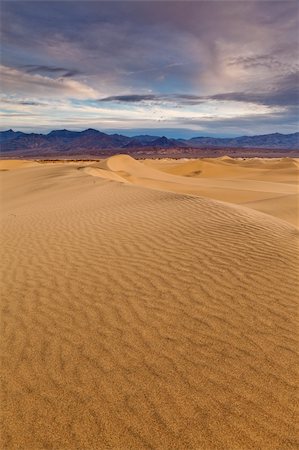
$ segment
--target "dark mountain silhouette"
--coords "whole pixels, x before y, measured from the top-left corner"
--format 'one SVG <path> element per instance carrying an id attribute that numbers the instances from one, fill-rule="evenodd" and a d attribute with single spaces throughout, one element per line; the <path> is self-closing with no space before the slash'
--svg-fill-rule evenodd
<path id="1" fill-rule="evenodd" d="M 112 135 L 90 128 L 83 131 L 70 131 L 65 129 L 52 131 L 47 134 L 25 133 L 18 131 L 9 130 L 0 132 L 0 137 L 1 151 L 3 155 L 13 152 L 20 152 L 24 155 L 37 156 L 41 156 L 47 154 L 67 155 L 86 154 L 95 155 L 100 152 L 125 152 L 127 153 L 139 151 L 154 151 L 160 149 L 164 155 L 169 149 L 175 154 L 180 149 L 185 151 L 190 150 L 191 153 L 197 149 L 266 149 L 299 150 L 299 133 L 285 134 L 276 133 L 256 136 L 244 136 L 233 138 L 228 138 L 196 137 L 186 140 L 182 139 L 170 139 L 164 136 L 160 137 L 155 136 L 143 135 L 129 137 L 119 134 L 112 134 Z"/>
<path id="2" fill-rule="evenodd" d="M 173 139 L 169 139 L 164 136 L 161 137 L 149 143 L 150 146 L 154 148 L 170 148 L 185 147 L 185 144 L 179 143 L 178 140 Z"/>
<path id="3" fill-rule="evenodd" d="M 138 136 L 134 136 L 134 140 L 136 140 L 144 143 L 151 142 L 159 138 L 161 136 L 149 135 L 136 135 Z"/>
<path id="4" fill-rule="evenodd" d="M 64 130 L 54 130 L 48 133 L 47 136 L 47 137 L 52 138 L 73 138 L 77 136 L 78 136 L 79 132 L 66 130 L 67 129 L 62 129 Z"/>
<path id="5" fill-rule="evenodd" d="M 10 130 L 0 132 L 0 142 L 6 142 L 10 140 L 14 139 L 23 135 L 24 135 L 24 133 L 19 131 L 15 132 L 11 129 L 8 129 Z"/>
<path id="6" fill-rule="evenodd" d="M 138 136 L 140 137 L 135 137 L 130 140 L 124 147 L 125 148 L 140 148 L 144 147 L 155 148 L 170 148 L 185 147 L 185 144 L 182 144 L 178 142 L 178 140 L 173 139 L 169 139 L 164 136 L 151 139 L 148 139 L 151 137 L 147 136 L 144 140 L 142 136 Z"/>

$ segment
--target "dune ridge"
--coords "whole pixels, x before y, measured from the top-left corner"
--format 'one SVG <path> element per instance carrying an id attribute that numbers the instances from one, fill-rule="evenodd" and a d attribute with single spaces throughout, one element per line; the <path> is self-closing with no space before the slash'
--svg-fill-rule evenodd
<path id="1" fill-rule="evenodd" d="M 299 193 L 298 189 L 299 173 L 298 161 L 290 158 L 285 158 L 274 161 L 256 159 L 241 161 L 227 157 L 221 158 L 193 160 L 179 162 L 154 160 L 138 161 L 127 155 L 116 155 L 84 169 L 91 175 L 124 182 L 148 188 L 198 196 L 202 196 L 248 207 L 282 219 L 294 225 L 299 226 Z"/>
<path id="2" fill-rule="evenodd" d="M 2 343 L 2 448 L 7 449 L 178 449 L 295 449 L 299 445 L 296 423 L 296 365 L 298 361 L 298 337 L 296 320 L 298 285 L 298 229 L 284 220 L 247 208 L 203 197 L 161 190 L 161 170 L 151 171 L 121 157 L 82 169 L 72 164 L 35 167 L 2 173 L 1 243 Z M 156 184 L 156 189 L 146 189 L 147 179 Z M 175 185 L 172 177 L 162 182 Z"/>

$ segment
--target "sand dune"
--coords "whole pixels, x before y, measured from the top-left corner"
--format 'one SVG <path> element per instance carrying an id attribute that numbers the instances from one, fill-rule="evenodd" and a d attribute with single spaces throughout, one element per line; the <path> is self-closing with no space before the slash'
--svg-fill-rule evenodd
<path id="1" fill-rule="evenodd" d="M 210 159 L 192 160 L 180 162 L 167 160 L 163 161 L 156 160 L 138 161 L 127 155 L 116 155 L 100 163 L 94 164 L 91 169 L 86 169 L 90 174 L 111 179 L 115 179 L 137 185 L 149 188 L 212 198 L 218 200 L 243 205 L 285 220 L 294 225 L 299 225 L 298 209 L 299 205 L 298 177 L 299 171 L 297 161 L 289 158 L 277 160 L 234 160 L 230 157 Z"/>
<path id="2" fill-rule="evenodd" d="M 298 286 L 298 230 L 284 220 L 243 206 L 202 197 L 200 191 L 213 191 L 212 178 L 203 179 L 179 175 L 160 169 L 173 163 L 161 162 L 150 166 L 121 155 L 84 169 L 72 164 L 44 165 L 1 173 L 2 198 L 1 219 L 2 366 L 2 449 L 64 449 L 243 449 L 298 449 L 296 422 L 296 365 L 298 361 L 298 341 L 296 317 Z M 270 181 L 266 196 L 291 198 L 294 184 Z M 234 178 L 219 180 L 228 197 L 234 198 Z M 254 197 L 263 192 L 249 189 L 249 179 L 244 179 L 244 192 Z M 192 197 L 183 192 L 194 189 Z M 257 180 L 255 187 L 265 186 Z"/>
<path id="3" fill-rule="evenodd" d="M 10 159 L 12 160 L 0 160 L 0 171 L 12 170 L 16 169 L 32 167 L 36 166 L 39 164 L 37 162 L 30 160 L 23 160 L 17 159 L 19 160 L 14 160 Z"/>

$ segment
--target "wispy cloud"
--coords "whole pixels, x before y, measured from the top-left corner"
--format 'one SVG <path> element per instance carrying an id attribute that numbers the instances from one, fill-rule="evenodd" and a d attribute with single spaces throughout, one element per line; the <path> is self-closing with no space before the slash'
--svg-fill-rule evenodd
<path id="1" fill-rule="evenodd" d="M 39 96 L 41 98 L 51 98 L 54 96 L 61 98 L 61 96 L 79 98 L 95 98 L 99 95 L 96 90 L 80 81 L 62 77 L 54 78 L 38 74 L 32 74 L 10 67 L 1 65 L 0 68 L 0 73 L 2 89 L 7 93 L 19 93 L 29 95 Z"/>
<path id="2" fill-rule="evenodd" d="M 48 66 L 44 65 L 37 65 L 30 64 L 22 66 L 19 68 L 29 74 L 39 74 L 48 76 L 55 75 L 53 76 L 68 77 L 72 77 L 81 73 L 79 70 L 75 69 L 69 69 L 61 67 Z"/>
<path id="3" fill-rule="evenodd" d="M 133 95 L 127 95 L 111 96 L 99 99 L 98 101 L 101 102 L 115 102 L 132 103 L 136 103 L 148 101 L 154 101 L 159 100 L 163 97 L 159 96 L 146 94 L 148 95 L 131 94 Z"/>
<path id="4" fill-rule="evenodd" d="M 265 67 L 269 69 L 279 69 L 283 67 L 283 63 L 277 59 L 277 58 L 270 54 L 266 55 L 243 56 L 241 56 L 231 59 L 228 63 L 229 66 L 239 65 L 245 68 L 246 69 L 251 68 L 255 68 L 261 66 L 261 67 Z"/>
<path id="5" fill-rule="evenodd" d="M 100 102 L 136 103 L 163 103 L 167 102 L 172 103 L 179 103 L 183 105 L 196 105 L 211 101 L 231 102 L 254 103 L 262 105 L 275 106 L 282 106 L 289 107 L 298 105 L 299 101 L 299 72 L 294 72 L 277 79 L 270 84 L 266 90 L 251 92 L 252 91 L 228 92 L 218 93 L 211 95 L 203 95 L 179 94 L 181 93 L 163 95 L 159 94 L 140 94 L 120 95 L 105 97 L 98 100 Z"/>
<path id="6" fill-rule="evenodd" d="M 47 104 L 37 101 L 28 100 L 14 99 L 0 98 L 0 104 L 3 103 L 3 104 L 14 105 L 33 106 L 43 106 Z"/>

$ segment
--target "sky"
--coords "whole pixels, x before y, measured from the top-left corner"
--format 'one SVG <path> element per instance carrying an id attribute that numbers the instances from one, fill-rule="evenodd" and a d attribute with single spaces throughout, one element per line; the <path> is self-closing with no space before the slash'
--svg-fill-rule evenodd
<path id="1" fill-rule="evenodd" d="M 64 128 L 75 130 L 90 128 L 130 135 L 146 133 L 171 137 L 256 135 L 275 132 L 290 133 L 298 131 L 299 1 L 278 0 L 244 1 L 141 1 L 25 1 L 3 0 L 1 4 L 1 129 L 42 132 Z"/>

